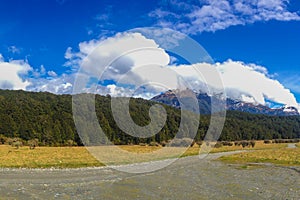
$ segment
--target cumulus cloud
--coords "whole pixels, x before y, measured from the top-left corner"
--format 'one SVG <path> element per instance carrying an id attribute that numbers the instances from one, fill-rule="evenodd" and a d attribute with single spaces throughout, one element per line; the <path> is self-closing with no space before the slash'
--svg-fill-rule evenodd
<path id="1" fill-rule="evenodd" d="M 260 21 L 265 21 L 274 20 L 283 21 L 300 20 L 299 13 L 290 11 L 288 9 L 288 5 L 289 1 L 285 0 L 235 0 L 231 1 L 225 0 L 206 0 L 193 4 L 183 2 L 176 0 L 169 0 L 167 4 L 162 4 L 161 8 L 159 8 L 149 13 L 149 16 L 154 18 L 159 26 L 171 28 L 174 28 L 185 33 L 194 34 L 205 31 L 215 31 L 225 29 L 231 26 L 250 24 Z"/>
<path id="2" fill-rule="evenodd" d="M 154 40 L 148 39 L 140 33 L 121 33 L 103 40 L 93 40 L 86 42 L 79 43 L 79 52 L 74 53 L 69 47 L 64 56 L 69 59 L 68 63 L 75 63 L 75 66 L 80 67 L 78 73 L 84 74 L 90 77 L 88 79 L 97 79 L 97 81 L 113 80 L 115 82 L 119 82 L 119 84 L 131 84 L 130 82 L 138 79 L 142 77 L 132 72 L 135 68 L 147 65 L 151 65 L 166 66 L 170 61 L 169 55 L 156 44 Z M 126 74 L 128 77 L 126 80 L 122 79 L 123 83 L 119 80 Z M 111 93 L 113 94 L 115 90 L 111 89 Z"/>
<path id="3" fill-rule="evenodd" d="M 47 72 L 48 76 L 52 77 L 56 77 L 57 75 L 57 73 L 51 70 L 52 71 L 49 71 Z"/>
<path id="4" fill-rule="evenodd" d="M 33 91 L 46 91 L 59 94 L 69 93 L 95 93 L 104 95 L 109 94 L 112 96 L 129 96 L 140 97 L 148 99 L 159 93 L 171 89 L 181 88 L 185 89 L 186 87 L 211 94 L 220 93 L 222 89 L 218 81 L 218 77 L 222 80 L 227 96 L 230 98 L 242 100 L 248 102 L 266 105 L 270 101 L 297 107 L 299 106 L 292 92 L 272 76 L 265 67 L 253 64 L 246 64 L 242 62 L 229 60 L 225 62 L 213 64 L 205 63 L 200 63 L 189 65 L 173 65 L 169 63 L 172 59 L 154 40 L 149 39 L 138 33 L 126 33 L 102 40 L 95 40 L 84 42 L 79 44 L 79 52 L 73 52 L 71 48 L 67 49 L 65 56 L 72 65 L 72 70 L 67 73 L 58 75 L 53 71 L 47 71 L 43 65 L 39 70 L 33 70 L 26 61 L 14 61 L 6 62 L 0 53 L 0 87 L 7 89 L 21 89 Z M 79 91 L 73 89 L 80 80 L 84 81 Z M 34 74 L 35 71 L 46 76 L 34 76 L 28 79 L 28 73 Z"/>
<path id="5" fill-rule="evenodd" d="M 26 90 L 32 91 L 39 92 L 39 91 L 55 93 L 56 94 L 71 94 L 72 92 L 73 85 L 75 78 L 75 74 L 62 74 L 62 75 L 54 77 L 36 78 L 30 78 L 29 80 L 31 84 L 27 86 Z"/>
<path id="6" fill-rule="evenodd" d="M 3 89 L 13 89 L 17 90 L 20 89 L 25 90 L 28 85 L 30 85 L 30 82 L 24 78 L 32 69 L 28 63 L 24 61 L 20 60 L 12 60 L 8 62 L 5 62 L 3 57 L 0 53 L 0 88 Z"/>
<path id="7" fill-rule="evenodd" d="M 45 91 L 55 93 L 57 94 L 72 93 L 72 88 L 75 74 L 63 74 L 59 76 L 53 71 L 47 71 L 45 67 L 42 65 L 38 68 L 35 69 L 29 65 L 27 61 L 21 60 L 15 60 L 5 61 L 4 57 L 0 53 L 0 89 L 18 90 L 37 91 Z"/>
<path id="8" fill-rule="evenodd" d="M 227 62 L 210 65 L 212 64 L 199 63 L 201 64 L 187 65 L 177 66 L 174 70 L 178 73 L 183 76 L 193 84 L 195 88 L 198 88 L 203 91 L 205 89 L 204 84 L 210 84 L 214 88 L 219 88 L 212 81 L 208 82 L 200 76 L 202 73 L 206 73 L 204 77 L 210 76 L 209 72 L 212 68 L 216 68 L 219 73 L 228 97 L 241 100 L 248 102 L 260 104 L 265 105 L 267 100 L 276 102 L 277 103 L 286 104 L 292 106 L 299 107 L 295 97 L 290 90 L 284 87 L 280 82 L 270 77 L 273 77 L 269 75 L 266 68 L 252 64 L 247 64 L 240 62 L 228 60 Z M 214 93 L 214 91 L 204 91 L 207 92 Z"/>
<path id="9" fill-rule="evenodd" d="M 242 62 L 229 60 L 223 63 L 212 64 L 204 63 L 174 66 L 170 65 L 170 56 L 162 49 L 158 45 L 154 40 L 149 39 L 138 33 L 125 33 L 103 40 L 95 40 L 84 42 L 79 44 L 80 52 L 74 52 L 69 48 L 66 52 L 66 58 L 69 58 L 69 62 L 74 62 L 81 67 L 76 74 L 88 83 L 82 87 L 80 92 L 91 92 L 103 94 L 109 94 L 113 96 L 133 96 L 146 98 L 150 98 L 158 93 L 183 86 L 209 93 L 211 94 L 221 92 L 222 89 L 216 77 L 217 75 L 221 79 L 228 97 L 253 103 L 266 105 L 268 101 L 273 101 L 277 103 L 285 104 L 297 107 L 299 106 L 293 94 L 271 75 L 265 67 L 254 64 L 246 64 Z M 54 91 L 66 91 L 63 84 L 73 82 L 59 79 L 61 81 L 52 81 L 51 85 L 61 85 Z M 181 77 L 186 84 L 181 84 L 178 77 Z M 103 84 L 105 80 L 109 80 L 109 84 Z M 74 80 L 75 75 L 71 78 Z M 60 78 L 58 76 L 55 80 Z M 71 86 L 67 88 L 71 89 Z"/>

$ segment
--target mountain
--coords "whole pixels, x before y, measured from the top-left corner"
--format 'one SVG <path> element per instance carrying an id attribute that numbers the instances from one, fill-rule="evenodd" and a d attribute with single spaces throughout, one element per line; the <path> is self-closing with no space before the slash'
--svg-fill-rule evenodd
<path id="1" fill-rule="evenodd" d="M 285 106 L 278 108 L 271 108 L 267 106 L 259 104 L 255 104 L 232 99 L 227 97 L 226 102 L 226 110 L 234 111 L 238 111 L 245 112 L 253 114 L 261 114 L 273 116 L 291 116 L 300 115 L 298 110 L 294 107 L 290 106 Z M 198 101 L 201 114 L 211 114 L 211 105 L 212 100 L 216 105 L 220 104 L 225 101 L 218 95 L 210 96 L 206 93 L 198 93 L 194 92 L 194 94 Z M 168 105 L 176 108 L 180 108 L 180 104 L 176 95 L 183 93 L 176 91 L 169 90 L 156 96 L 150 100 Z M 187 96 L 184 98 L 188 98 L 192 95 L 185 95 L 189 92 L 193 92 L 193 91 L 187 89 L 182 96 Z"/>
<path id="2" fill-rule="evenodd" d="M 256 104 L 244 102 L 236 100 L 231 99 L 227 99 L 227 110 L 239 111 L 246 112 L 254 114 L 262 114 L 274 116 L 290 116 L 299 115 L 297 108 L 290 106 L 285 106 L 278 108 L 271 108 L 267 106 L 259 104 L 256 105 Z"/>

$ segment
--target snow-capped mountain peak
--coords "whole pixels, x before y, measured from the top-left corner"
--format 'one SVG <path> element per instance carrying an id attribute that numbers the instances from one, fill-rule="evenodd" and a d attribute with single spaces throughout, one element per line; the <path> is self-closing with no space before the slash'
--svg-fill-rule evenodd
<path id="1" fill-rule="evenodd" d="M 296 107 L 292 106 L 284 105 L 286 106 L 276 107 L 272 108 L 266 105 L 259 104 L 256 102 L 249 102 L 235 99 L 227 98 L 226 101 L 226 110 L 238 111 L 251 113 L 256 114 L 260 114 L 276 116 L 287 116 L 300 115 L 299 111 Z M 210 114 L 212 109 L 211 99 L 214 98 L 214 102 L 223 102 L 219 95 L 215 95 L 211 96 L 205 93 L 195 93 L 199 103 L 200 113 L 205 114 Z M 170 90 L 166 92 L 152 98 L 152 100 L 158 102 L 163 103 L 180 109 L 180 104 L 178 100 L 174 91 Z"/>

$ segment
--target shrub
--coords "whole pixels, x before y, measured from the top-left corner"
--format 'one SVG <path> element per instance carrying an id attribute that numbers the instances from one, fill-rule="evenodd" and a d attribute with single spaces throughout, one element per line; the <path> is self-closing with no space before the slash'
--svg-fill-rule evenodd
<path id="1" fill-rule="evenodd" d="M 161 144 L 163 147 L 167 146 L 168 144 L 168 142 L 166 141 L 162 141 Z"/>
<path id="2" fill-rule="evenodd" d="M 214 147 L 217 148 L 219 148 L 223 146 L 222 142 L 217 142 Z"/>
<path id="3" fill-rule="evenodd" d="M 0 144 L 5 144 L 7 139 L 8 138 L 3 135 L 0 135 Z"/>
<path id="4" fill-rule="evenodd" d="M 299 143 L 300 141 L 300 139 L 294 139 L 294 142 L 292 143 Z"/>
<path id="5" fill-rule="evenodd" d="M 22 141 L 14 141 L 12 144 L 13 147 L 17 147 L 15 148 L 18 149 L 23 146 L 23 145 Z"/>
<path id="6" fill-rule="evenodd" d="M 251 147 L 254 148 L 256 143 L 254 140 L 251 140 L 250 143 Z"/>
<path id="7" fill-rule="evenodd" d="M 264 144 L 271 144 L 273 142 L 270 140 L 264 140 Z"/>
<path id="8" fill-rule="evenodd" d="M 37 139 L 32 139 L 28 141 L 27 144 L 28 144 L 30 149 L 34 149 L 38 146 L 39 142 L 39 140 Z"/>
<path id="9" fill-rule="evenodd" d="M 192 145 L 193 141 L 191 138 L 181 138 L 183 139 L 174 138 L 169 145 L 173 147 L 187 147 Z"/>
<path id="10" fill-rule="evenodd" d="M 248 146 L 249 146 L 250 143 L 247 141 L 242 141 L 241 144 L 243 148 L 244 148 Z"/>
<path id="11" fill-rule="evenodd" d="M 300 140 L 300 139 L 276 139 L 272 141 L 274 142 L 272 143 L 298 143 Z"/>
<path id="12" fill-rule="evenodd" d="M 12 145 L 14 141 L 14 139 L 12 138 L 7 138 L 5 142 L 5 144 Z"/>
<path id="13" fill-rule="evenodd" d="M 66 141 L 65 144 L 67 146 L 71 146 L 69 147 L 73 146 L 76 146 L 76 143 L 72 140 L 70 139 Z"/>
<path id="14" fill-rule="evenodd" d="M 240 141 L 236 141 L 234 142 L 235 146 L 240 146 L 241 144 L 241 142 Z"/>
<path id="15" fill-rule="evenodd" d="M 233 143 L 228 141 L 223 141 L 221 142 L 223 146 L 233 146 Z"/>
<path id="16" fill-rule="evenodd" d="M 160 145 L 156 142 L 153 141 L 149 143 L 149 146 L 158 146 Z"/>

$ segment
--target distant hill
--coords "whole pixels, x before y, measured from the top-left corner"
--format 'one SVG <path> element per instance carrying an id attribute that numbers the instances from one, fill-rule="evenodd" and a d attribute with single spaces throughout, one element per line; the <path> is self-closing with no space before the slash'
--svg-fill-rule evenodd
<path id="1" fill-rule="evenodd" d="M 279 108 L 275 108 L 273 109 L 267 106 L 262 105 L 258 104 L 249 103 L 241 101 L 228 98 L 226 100 L 226 110 L 234 111 L 238 111 L 250 113 L 255 114 L 261 114 L 273 116 L 295 116 L 299 115 L 297 108 L 289 106 L 284 106 Z M 208 94 L 204 93 L 197 93 L 193 92 L 197 98 L 199 103 L 200 113 L 203 114 L 210 114 L 211 112 L 211 99 L 213 98 L 214 102 L 217 104 L 222 101 L 217 95 L 213 96 L 209 96 Z M 163 93 L 152 98 L 151 100 L 165 104 L 176 108 L 180 108 L 180 104 L 177 98 L 176 97 L 176 91 L 175 91 L 170 90 Z"/>
<path id="2" fill-rule="evenodd" d="M 41 93 L 20 91 L 0 90 L 0 137 L 18 137 L 27 140 L 37 138 L 41 144 L 48 145 L 66 145 L 71 139 L 78 145 L 83 145 L 78 135 L 75 126 L 72 113 L 72 95 L 55 95 L 50 93 L 40 92 Z M 292 138 L 300 138 L 300 116 L 275 116 L 259 115 L 236 111 L 228 111 L 224 128 L 220 140 L 227 140 L 261 139 Z M 140 138 L 131 136 L 123 132 L 116 124 L 112 116 L 110 103 L 112 97 L 96 95 L 95 108 L 99 123 L 110 141 L 112 141 L 116 144 L 130 144 L 149 143 L 153 141 L 160 143 L 170 140 L 177 133 L 181 117 L 181 112 L 174 105 L 170 106 L 162 104 L 166 110 L 168 115 L 166 124 L 160 132 L 150 138 Z M 146 126 L 150 121 L 149 114 L 149 108 L 157 102 L 131 98 L 130 103 L 130 114 L 135 123 L 141 126 Z M 200 124 L 195 140 L 199 141 L 203 139 L 209 126 L 210 115 L 201 115 Z M 189 127 L 186 127 L 186 132 L 179 137 L 189 137 Z M 95 141 L 91 138 L 85 138 L 92 145 Z M 206 104 L 207 101 L 203 101 L 203 105 L 210 107 L 209 103 Z M 92 130 L 86 130 L 87 133 Z M 167 99 L 169 102 L 173 101 Z"/>

